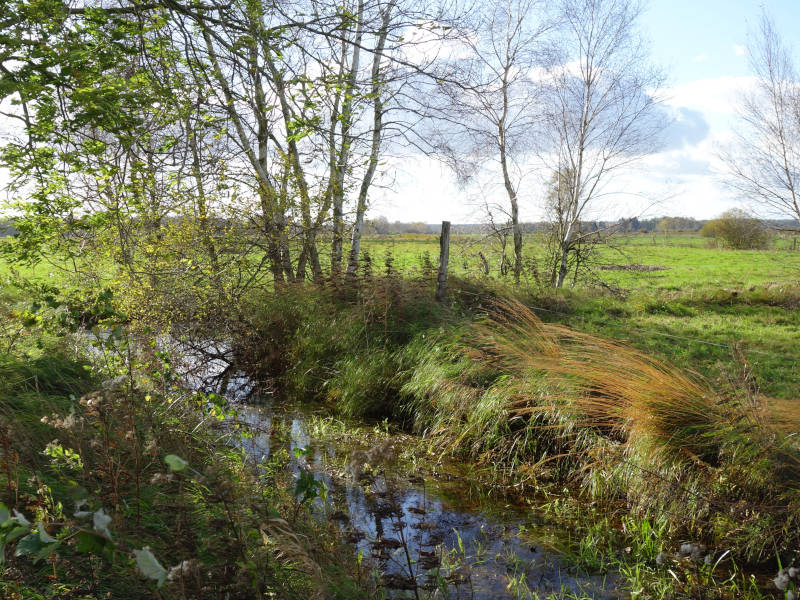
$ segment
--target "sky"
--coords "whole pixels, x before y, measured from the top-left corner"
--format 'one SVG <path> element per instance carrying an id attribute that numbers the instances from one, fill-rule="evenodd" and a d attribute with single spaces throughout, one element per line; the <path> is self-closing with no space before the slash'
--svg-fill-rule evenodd
<path id="1" fill-rule="evenodd" d="M 661 151 L 643 158 L 627 173 L 616 175 L 608 190 L 587 215 L 589 219 L 612 220 L 622 217 L 687 216 L 701 219 L 712 218 L 731 207 L 746 207 L 724 184 L 724 166 L 718 158 L 719 150 L 729 143 L 736 120 L 735 109 L 738 97 L 752 82 L 746 49 L 750 35 L 757 27 L 763 7 L 773 19 L 779 32 L 796 59 L 800 61 L 800 0 L 649 0 L 640 22 L 640 33 L 649 41 L 652 61 L 667 72 L 663 107 L 673 120 L 665 133 L 666 143 Z M 446 220 L 460 223 L 485 221 L 485 212 L 478 207 L 487 200 L 506 203 L 502 185 L 491 188 L 459 188 L 450 169 L 431 158 L 411 152 L 406 158 L 386 158 L 380 186 L 371 191 L 370 217 L 386 216 L 389 220 L 435 222 Z M 530 189 L 521 191 L 520 217 L 523 222 L 543 219 L 542 191 L 526 182 Z M 4 173 L 0 172 L 0 186 L 4 183 Z"/>
<path id="2" fill-rule="evenodd" d="M 731 138 L 737 98 L 751 81 L 746 49 L 750 35 L 757 27 L 763 7 L 774 20 L 784 42 L 792 48 L 794 56 L 800 58 L 800 48 L 794 42 L 800 29 L 800 0 L 650 0 L 640 22 L 640 32 L 649 40 L 652 60 L 666 70 L 665 107 L 674 120 L 666 132 L 667 142 L 663 150 L 642 160 L 633 171 L 620 178 L 617 187 L 625 189 L 624 195 L 611 193 L 596 204 L 591 218 L 606 219 L 635 216 L 647 217 L 665 215 L 711 218 L 729 208 L 744 206 L 724 185 L 724 166 L 717 157 L 718 152 Z M 391 220 L 437 222 L 443 220 L 474 223 L 482 217 L 475 205 L 480 200 L 475 190 L 458 188 L 449 170 L 430 159 L 410 158 L 395 163 L 392 189 L 376 192 L 371 215 L 383 215 Z M 541 200 L 531 199 L 520 208 L 522 221 L 534 221 L 542 218 Z"/>

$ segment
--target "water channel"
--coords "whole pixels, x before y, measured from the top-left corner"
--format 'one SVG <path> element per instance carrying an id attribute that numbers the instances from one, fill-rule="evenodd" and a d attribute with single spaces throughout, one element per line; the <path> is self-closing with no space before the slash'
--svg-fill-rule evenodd
<path id="1" fill-rule="evenodd" d="M 592 575 L 579 572 L 557 549 L 559 539 L 566 539 L 569 533 L 547 522 L 543 516 L 502 496 L 483 493 L 458 464 L 441 461 L 416 466 L 396 458 L 412 440 L 407 434 L 382 432 L 369 436 L 369 429 L 354 442 L 352 437 L 325 436 L 321 442 L 309 431 L 321 418 L 300 405 L 274 399 L 258 391 L 258 386 L 226 361 L 226 345 L 206 343 L 202 359 L 187 346 L 181 348 L 183 379 L 190 387 L 223 395 L 236 407 L 237 421 L 249 428 L 249 436 L 238 441 L 255 463 L 266 460 L 282 446 L 290 455 L 289 467 L 296 479 L 304 469 L 326 484 L 327 503 L 317 498 L 313 509 L 318 518 L 336 520 L 345 538 L 378 569 L 388 598 L 415 598 L 415 588 L 420 598 L 509 599 L 581 598 L 612 599 L 626 597 L 612 574 Z"/>

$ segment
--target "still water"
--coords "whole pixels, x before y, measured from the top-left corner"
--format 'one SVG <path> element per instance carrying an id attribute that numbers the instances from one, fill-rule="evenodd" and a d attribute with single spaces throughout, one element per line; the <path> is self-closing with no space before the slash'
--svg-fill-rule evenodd
<path id="1" fill-rule="evenodd" d="M 439 460 L 435 466 L 413 466 L 396 458 L 409 442 L 409 435 L 378 432 L 337 441 L 336 436 L 326 436 L 323 442 L 309 434 L 314 417 L 305 408 L 258 393 L 258 386 L 235 368 L 227 357 L 230 349 L 222 342 L 204 342 L 203 348 L 182 346 L 178 355 L 184 357 L 179 369 L 187 386 L 224 395 L 236 408 L 236 421 L 250 432 L 238 441 L 255 463 L 267 460 L 278 448 L 286 447 L 290 457 L 289 467 L 296 479 L 304 469 L 326 485 L 328 501 L 314 500 L 314 510 L 318 518 L 336 521 L 345 537 L 379 571 L 386 595 L 392 598 L 459 598 L 481 600 L 504 599 L 586 598 L 607 599 L 626 598 L 613 574 L 587 574 L 579 572 L 557 549 L 560 539 L 567 539 L 568 532 L 550 525 L 541 515 L 506 498 L 481 492 L 458 465 Z"/>

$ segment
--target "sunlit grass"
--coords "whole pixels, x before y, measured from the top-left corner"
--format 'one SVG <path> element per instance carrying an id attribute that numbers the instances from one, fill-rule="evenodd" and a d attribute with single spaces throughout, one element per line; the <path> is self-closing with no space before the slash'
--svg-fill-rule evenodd
<path id="1" fill-rule="evenodd" d="M 454 281 L 450 292 L 458 301 L 443 307 L 432 299 L 426 283 L 396 278 L 363 283 L 351 291 L 296 289 L 259 301 L 265 321 L 246 333 L 247 343 L 282 349 L 281 363 L 264 363 L 262 374 L 290 387 L 293 396 L 332 404 L 348 417 L 388 418 L 425 436 L 435 450 L 471 462 L 499 483 L 536 487 L 560 482 L 578 486 L 589 498 L 608 506 L 622 506 L 639 519 L 664 519 L 672 535 L 708 540 L 722 534 L 737 556 L 761 560 L 793 543 L 797 518 L 795 482 L 800 478 L 800 454 L 792 436 L 800 427 L 800 414 L 791 401 L 770 400 L 756 384 L 748 357 L 738 349 L 718 348 L 728 361 L 715 380 L 612 337 L 542 320 L 521 301 L 501 298 L 492 287 L 479 291 L 468 282 Z M 654 311 L 661 319 L 683 318 Z M 267 331 L 270 340 L 256 341 Z"/>

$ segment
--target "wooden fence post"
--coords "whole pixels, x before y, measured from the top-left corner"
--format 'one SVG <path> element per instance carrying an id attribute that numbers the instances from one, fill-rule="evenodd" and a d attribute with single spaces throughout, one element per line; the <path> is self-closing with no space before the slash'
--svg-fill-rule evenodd
<path id="1" fill-rule="evenodd" d="M 450 231 L 450 221 L 443 221 L 442 224 L 440 239 L 440 246 L 439 267 L 437 281 L 437 287 L 435 296 L 436 300 L 441 302 L 445 299 L 449 257 Z"/>

